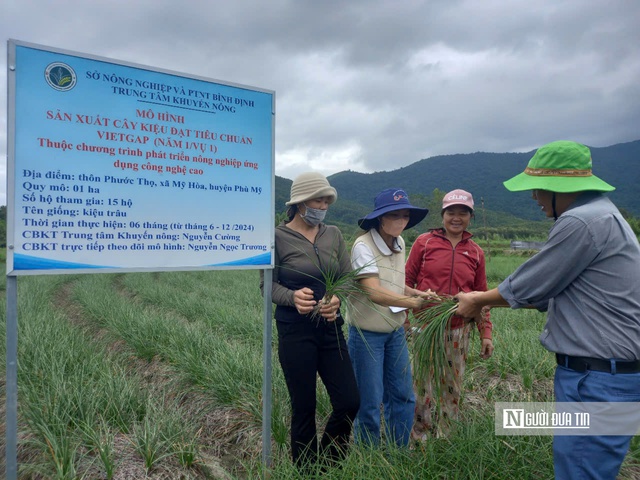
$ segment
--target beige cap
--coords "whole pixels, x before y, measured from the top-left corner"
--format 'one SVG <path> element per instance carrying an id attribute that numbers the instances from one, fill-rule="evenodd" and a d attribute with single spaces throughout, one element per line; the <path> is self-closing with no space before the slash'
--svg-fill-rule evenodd
<path id="1" fill-rule="evenodd" d="M 290 199 L 285 205 L 288 206 L 302 203 L 309 200 L 326 196 L 330 197 L 329 204 L 335 203 L 337 196 L 337 192 L 329 183 L 325 176 L 318 172 L 307 172 L 301 174 L 294 179 L 291 186 Z"/>

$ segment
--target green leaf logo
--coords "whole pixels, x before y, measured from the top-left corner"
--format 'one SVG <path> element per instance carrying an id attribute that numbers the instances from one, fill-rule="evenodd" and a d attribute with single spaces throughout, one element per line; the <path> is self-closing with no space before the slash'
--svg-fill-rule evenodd
<path id="1" fill-rule="evenodd" d="M 76 73 L 71 66 L 61 62 L 55 62 L 50 64 L 49 64 L 45 70 L 45 78 L 48 84 L 54 89 L 60 91 L 69 91 L 76 85 L 77 81 Z"/>

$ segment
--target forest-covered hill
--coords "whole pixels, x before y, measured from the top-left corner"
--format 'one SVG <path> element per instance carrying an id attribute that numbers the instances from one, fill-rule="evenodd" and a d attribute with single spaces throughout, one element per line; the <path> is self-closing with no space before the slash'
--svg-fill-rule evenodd
<path id="1" fill-rule="evenodd" d="M 437 196 L 456 188 L 468 189 L 474 196 L 477 206 L 476 227 L 498 228 L 508 225 L 515 227 L 530 225 L 541 232 L 549 227 L 529 192 L 510 192 L 503 186 L 502 182 L 523 171 L 535 151 L 524 153 L 490 153 L 482 152 L 431 157 L 399 169 L 367 174 L 350 171 L 345 171 L 329 176 L 329 182 L 338 190 L 339 200 L 332 208 L 330 218 L 338 224 L 354 225 L 357 219 L 372 210 L 374 194 L 385 188 L 402 187 L 409 193 L 412 202 L 426 206 L 438 206 Z M 609 195 L 618 207 L 636 216 L 640 216 L 640 197 L 637 193 L 637 186 L 640 182 L 640 140 L 601 148 L 591 147 L 594 174 L 616 187 Z M 275 209 L 276 213 L 284 211 L 289 194 L 291 180 L 276 176 Z M 420 230 L 439 222 L 439 209 L 431 213 Z"/>

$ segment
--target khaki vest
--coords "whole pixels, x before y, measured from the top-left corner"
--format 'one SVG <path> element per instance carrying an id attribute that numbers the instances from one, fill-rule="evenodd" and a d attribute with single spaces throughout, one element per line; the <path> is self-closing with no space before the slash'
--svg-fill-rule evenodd
<path id="1" fill-rule="evenodd" d="M 346 313 L 348 321 L 357 328 L 368 331 L 386 333 L 396 330 L 402 326 L 406 317 L 406 311 L 394 313 L 387 306 L 383 306 L 373 303 L 364 293 L 355 292 L 349 295 Z M 375 243 L 370 230 L 355 240 L 354 247 L 359 243 L 365 244 L 373 253 L 379 272 L 379 278 L 381 286 L 400 295 L 404 295 L 405 285 L 405 261 L 404 242 L 402 237 L 398 237 L 398 244 L 403 248 L 400 252 L 389 255 L 383 255 Z"/>

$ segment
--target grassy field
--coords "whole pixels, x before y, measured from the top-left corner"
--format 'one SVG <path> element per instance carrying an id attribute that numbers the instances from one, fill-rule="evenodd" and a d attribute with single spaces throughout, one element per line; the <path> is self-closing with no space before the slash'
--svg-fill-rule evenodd
<path id="1" fill-rule="evenodd" d="M 262 384 L 262 306 L 257 271 L 187 272 L 20 277 L 18 281 L 19 349 L 19 478 L 46 479 L 252 479 L 267 476 L 274 479 L 300 478 L 289 461 L 288 444 L 289 401 L 275 352 L 273 360 L 272 468 L 266 473 L 261 466 Z M 539 345 L 538 339 L 545 317 L 536 311 L 493 310 L 495 354 L 485 362 L 478 357 L 479 339 L 475 335 L 467 369 L 462 421 L 448 438 L 438 438 L 410 450 L 353 448 L 341 469 L 331 469 L 321 476 L 327 479 L 552 479 L 551 437 L 499 436 L 494 435 L 494 401 L 544 401 L 552 399 L 553 357 Z M 524 260 L 520 257 L 493 255 L 488 264 L 488 274 L 492 287 Z M 636 442 L 623 469 L 623 478 L 637 478 L 640 450 Z M 318 407 L 320 425 L 329 413 L 329 401 L 321 386 Z M 4 367 L 5 329 L 1 329 L 2 363 Z M 2 375 L 2 410 L 4 416 L 4 379 Z"/>

